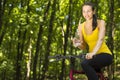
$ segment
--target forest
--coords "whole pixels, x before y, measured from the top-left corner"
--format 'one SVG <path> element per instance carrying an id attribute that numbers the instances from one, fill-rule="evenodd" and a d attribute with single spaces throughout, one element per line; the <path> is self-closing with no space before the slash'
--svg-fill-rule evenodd
<path id="1" fill-rule="evenodd" d="M 75 33 L 79 23 L 79 21 L 84 22 L 84 18 L 83 18 L 81 10 L 82 6 L 83 3 L 89 1 L 95 3 L 96 7 L 96 12 L 97 16 L 99 19 L 103 19 L 106 23 L 106 33 L 105 40 L 108 46 L 112 52 L 114 57 L 114 60 L 112 65 L 106 67 L 104 70 L 109 79 L 110 80 L 120 80 L 120 35 L 120 0 L 0 0 L 0 80 L 69 80 L 69 74 L 71 66 L 70 64 L 70 60 L 68 59 L 63 59 L 58 61 L 54 61 L 52 62 L 53 59 L 49 59 L 49 56 L 54 56 L 59 54 L 62 55 L 66 56 L 73 55 L 78 55 L 84 52 L 86 52 L 74 47 L 71 40 L 75 35 Z M 81 60 L 77 59 L 72 63 L 75 63 L 74 66 L 75 69 L 81 69 L 80 65 L 80 61 Z M 85 77 L 87 76 L 77 74 L 79 75 L 75 75 L 76 79 L 77 80 L 83 80 L 85 79 L 80 79 Z"/>

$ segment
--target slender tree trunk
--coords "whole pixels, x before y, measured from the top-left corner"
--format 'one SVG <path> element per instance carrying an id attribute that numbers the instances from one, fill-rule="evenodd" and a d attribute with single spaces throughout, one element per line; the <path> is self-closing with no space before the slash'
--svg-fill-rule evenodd
<path id="1" fill-rule="evenodd" d="M 40 60 L 39 65 L 39 73 L 38 80 L 40 80 L 41 76 L 41 71 L 42 59 L 43 55 L 42 57 L 42 53 L 41 51 L 39 56 L 40 56 L 39 62 Z M 51 4 L 49 0 L 46 10 L 44 12 L 43 21 L 45 21 L 48 15 L 47 15 L 50 8 L 50 4 Z M 40 26 L 42 30 L 41 34 L 43 31 L 43 25 L 46 23 L 42 22 L 41 22 Z M 42 47 L 43 46 L 40 46 L 40 50 Z M 42 40 L 41 39 L 41 41 L 42 41 Z"/>
<path id="2" fill-rule="evenodd" d="M 6 80 L 6 75 L 7 77 L 6 73 L 7 75 L 7 71 L 5 70 L 4 69 L 1 76 L 1 80 Z"/>
<path id="3" fill-rule="evenodd" d="M 22 80 L 22 75 L 21 71 L 22 65 L 21 64 L 23 56 L 24 46 L 26 37 L 27 29 L 24 30 L 20 28 L 23 26 L 21 24 L 19 25 L 20 27 L 18 33 L 18 41 L 19 39 L 17 47 L 17 52 L 16 65 L 16 78 L 15 76 L 16 80 Z M 21 7 L 23 8 L 24 7 L 23 3 L 25 3 L 21 0 L 20 4 L 21 2 Z"/>
<path id="4" fill-rule="evenodd" d="M 0 0 L 0 46 L 1 44 L 3 39 L 5 32 L 4 34 L 5 31 L 4 30 L 2 31 L 3 20 L 2 19 L 4 15 L 5 8 L 6 0 Z"/>
<path id="5" fill-rule="evenodd" d="M 40 22 L 40 26 L 39 30 L 38 37 L 36 45 L 36 50 L 34 58 L 33 67 L 33 79 L 36 80 L 37 80 L 37 76 L 36 78 L 37 74 L 36 76 L 37 71 L 36 73 L 37 63 L 38 58 L 40 47 L 40 42 L 42 41 L 42 37 L 43 29 L 44 21 L 46 20 L 47 14 L 49 10 L 50 6 L 50 1 L 49 1 L 46 9 L 44 13 L 43 22 Z M 40 57 L 41 57 L 41 56 L 40 55 Z"/>
<path id="6" fill-rule="evenodd" d="M 2 18 L 4 14 L 4 9 L 5 5 L 3 5 L 4 1 L 2 0 L 0 0 L 0 32 L 2 28 Z"/>
<path id="7" fill-rule="evenodd" d="M 110 0 L 110 6 L 109 11 L 110 9 L 109 13 L 110 15 L 109 16 L 109 20 L 110 20 L 108 24 L 109 28 L 108 37 L 109 37 L 108 41 L 108 45 L 113 54 L 114 57 L 113 48 L 114 50 L 114 44 L 113 46 L 114 43 L 113 38 L 114 24 L 114 0 Z M 112 73 L 112 69 L 114 72 L 114 67 L 113 66 L 115 65 L 112 65 L 108 67 L 108 75 L 110 80 L 112 80 L 112 76 L 113 78 Z"/>
<path id="8" fill-rule="evenodd" d="M 21 56 L 20 53 L 21 52 L 20 49 L 20 42 L 18 42 L 17 52 L 18 50 L 17 54 L 16 67 L 16 80 L 20 80 L 21 74 L 21 70 L 20 72 L 21 67 L 20 62 L 19 62 L 21 57 L 19 56 Z M 21 31 L 19 31 L 18 34 L 18 39 L 20 39 L 21 33 Z"/>
<path id="9" fill-rule="evenodd" d="M 30 68 L 31 64 L 31 56 L 32 53 L 31 50 L 32 52 L 31 48 L 32 50 L 31 39 L 29 40 L 30 44 L 28 50 L 28 54 L 29 52 L 28 56 L 27 69 L 27 73 L 26 80 L 30 80 L 30 76 L 31 66 Z"/>
<path id="10" fill-rule="evenodd" d="M 108 41 L 108 45 L 110 49 L 112 52 L 113 53 L 114 46 L 113 45 L 113 38 L 112 34 L 113 36 L 114 24 L 114 0 L 110 0 L 110 5 L 109 12 L 110 16 L 109 14 L 109 20 L 110 20 L 108 24 L 109 28 L 108 37 L 109 37 Z"/>
<path id="11" fill-rule="evenodd" d="M 65 42 L 63 44 L 64 51 L 63 55 L 66 55 L 67 47 L 68 40 L 70 27 L 71 18 L 70 14 L 71 16 L 71 10 L 72 0 L 69 0 L 69 11 L 68 15 L 67 26 L 66 33 L 64 35 L 64 40 Z M 65 74 L 65 67 L 66 69 L 65 64 L 65 60 L 63 60 L 62 63 L 62 68 L 60 69 L 62 69 L 59 80 L 64 80 Z"/>
<path id="12" fill-rule="evenodd" d="M 48 61 L 49 63 L 48 57 L 50 53 L 50 49 L 52 37 L 53 27 L 53 22 L 55 18 L 56 4 L 56 0 L 54 0 L 53 4 L 52 5 L 52 10 L 50 20 L 49 28 L 48 31 L 49 29 L 48 34 L 48 39 L 46 51 L 45 55 L 45 59 L 43 65 L 42 71 L 42 75 L 40 80 L 45 80 L 45 74 L 48 69 Z"/>
<path id="13" fill-rule="evenodd" d="M 31 66 L 31 57 L 32 53 L 31 50 L 32 52 L 31 48 L 32 50 L 31 38 L 30 37 L 32 36 L 29 36 L 29 43 L 28 54 L 28 58 L 27 67 L 27 71 L 26 80 L 30 80 L 30 76 Z M 29 12 L 30 14 L 29 1 L 31 0 L 28 0 L 27 3 L 27 13 L 28 15 L 26 17 L 26 21 L 28 25 L 29 23 L 29 16 L 28 18 Z"/>
<path id="14" fill-rule="evenodd" d="M 21 64 L 22 60 L 24 47 L 24 43 L 26 38 L 26 34 L 27 30 L 26 29 L 23 33 L 23 37 L 22 35 L 22 31 L 20 30 L 19 29 L 18 36 L 18 40 L 21 40 L 19 41 L 18 42 L 17 52 L 18 50 L 17 54 L 16 65 L 16 80 L 22 80 L 21 67 L 23 66 Z"/>

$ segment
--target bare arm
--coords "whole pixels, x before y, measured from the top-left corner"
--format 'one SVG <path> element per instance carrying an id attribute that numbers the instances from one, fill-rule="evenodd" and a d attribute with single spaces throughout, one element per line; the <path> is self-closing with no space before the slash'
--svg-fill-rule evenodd
<path id="1" fill-rule="evenodd" d="M 95 55 L 100 48 L 104 40 L 105 34 L 105 21 L 101 20 L 99 26 L 98 25 L 99 30 L 99 34 L 97 43 L 96 44 L 96 45 L 93 50 L 93 54 Z"/>
<path id="2" fill-rule="evenodd" d="M 80 40 L 81 45 L 77 48 L 84 49 L 85 49 L 85 44 L 82 32 L 82 25 L 81 23 L 78 27 L 79 34 Z"/>

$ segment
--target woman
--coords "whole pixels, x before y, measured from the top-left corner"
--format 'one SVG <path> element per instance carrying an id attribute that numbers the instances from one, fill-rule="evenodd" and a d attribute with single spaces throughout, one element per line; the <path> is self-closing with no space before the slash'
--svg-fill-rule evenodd
<path id="1" fill-rule="evenodd" d="M 105 22 L 106 21 L 97 19 L 96 15 L 95 14 L 95 9 L 93 4 L 91 3 L 85 3 L 82 7 L 82 11 L 83 17 L 84 17 L 86 21 L 79 25 L 78 27 L 80 39 L 79 40 L 75 38 L 73 40 L 73 44 L 76 45 L 78 43 L 80 43 L 80 45 L 76 46 L 81 49 L 87 48 L 85 46 L 85 44 L 87 44 L 89 48 L 89 52 L 86 54 L 86 58 L 81 64 L 82 67 L 84 71 L 85 72 L 88 79 L 89 80 L 99 80 L 97 75 L 96 72 L 97 71 L 106 66 L 110 66 L 108 65 L 112 64 L 112 54 L 108 47 L 107 46 L 104 40 L 105 34 Z"/>

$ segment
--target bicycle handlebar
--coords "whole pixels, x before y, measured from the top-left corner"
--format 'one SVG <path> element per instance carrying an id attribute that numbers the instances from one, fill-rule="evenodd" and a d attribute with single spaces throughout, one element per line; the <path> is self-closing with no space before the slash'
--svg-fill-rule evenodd
<path id="1" fill-rule="evenodd" d="M 66 56 L 59 54 L 58 54 L 54 56 L 50 56 L 47 58 L 52 59 L 50 58 L 55 59 L 57 59 L 55 61 L 61 60 L 64 59 L 74 58 L 85 59 L 85 54 L 75 55 L 70 55 Z"/>

